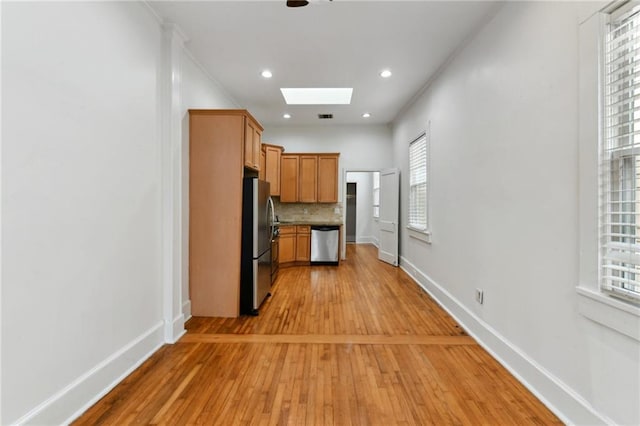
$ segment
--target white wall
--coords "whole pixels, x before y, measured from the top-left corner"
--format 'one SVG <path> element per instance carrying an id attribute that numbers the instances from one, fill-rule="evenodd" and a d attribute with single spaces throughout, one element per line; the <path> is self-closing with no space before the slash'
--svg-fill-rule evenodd
<path id="1" fill-rule="evenodd" d="M 22 420 L 49 425 L 65 421 L 106 386 L 162 344 L 162 289 L 160 285 L 160 184 L 157 107 L 158 69 L 161 47 L 159 24 L 142 4 L 133 3 L 15 3 L 3 3 L 2 18 L 2 186 L 2 268 L 2 425 Z"/>
<path id="2" fill-rule="evenodd" d="M 60 423 L 74 416 L 163 343 L 162 321 L 174 319 L 171 304 L 182 299 L 184 318 L 190 316 L 188 281 L 188 108 L 238 108 L 237 103 L 197 65 L 185 49 L 178 48 L 178 57 L 165 56 L 176 46 L 183 46 L 170 26 L 167 40 L 156 17 L 144 5 L 129 3 L 28 4 L 8 3 L 2 10 L 3 155 L 2 160 L 3 241 L 2 264 L 11 266 L 3 269 L 2 330 L 2 425 L 16 420 L 40 423 Z M 180 206 L 175 211 L 183 252 L 177 251 L 182 287 L 174 288 L 170 280 L 163 289 L 164 262 L 171 262 L 171 250 L 162 249 L 162 236 L 171 225 L 162 223 L 162 189 L 174 184 L 160 173 L 168 173 L 174 160 L 181 161 Z M 182 145 L 180 157 L 160 149 L 162 131 L 172 136 L 175 124 L 181 140 L 166 143 Z M 158 121 L 160 111 L 170 112 L 177 98 L 180 121 L 167 127 Z M 176 71 L 180 77 L 168 86 L 159 79 Z M 181 330 L 183 317 L 173 320 L 173 336 Z M 171 98 L 161 98 L 161 93 L 171 93 Z M 173 342 L 172 331 L 165 336 Z"/>
<path id="3" fill-rule="evenodd" d="M 578 16 L 580 4 L 523 2 L 505 4 L 490 23 L 465 47 L 421 97 L 396 120 L 393 132 L 395 160 L 404 174 L 408 171 L 408 143 L 431 122 L 431 205 L 432 245 L 407 236 L 406 219 L 402 214 L 401 265 L 414 276 L 498 358 L 545 400 L 565 421 L 584 425 L 610 421 L 620 424 L 640 424 L 639 408 L 640 342 L 589 321 L 578 313 L 576 288 L 578 281 L 577 196 L 578 108 Z M 401 193 L 401 212 L 407 212 L 408 186 L 404 182 Z M 484 306 L 474 302 L 474 288 L 485 289 Z"/>
<path id="4" fill-rule="evenodd" d="M 230 109 L 239 108 L 237 102 L 230 97 L 218 83 L 207 74 L 203 70 L 185 49 L 181 58 L 182 80 L 181 94 L 182 108 L 182 227 L 182 297 L 183 305 L 182 310 L 186 320 L 191 316 L 191 307 L 189 293 L 189 167 L 189 109 Z"/>
<path id="5" fill-rule="evenodd" d="M 373 233 L 373 214 L 372 205 L 373 201 L 372 180 L 372 172 L 347 172 L 347 183 L 357 183 L 356 206 L 356 228 L 355 233 L 356 239 L 356 243 L 370 243 L 377 240 Z"/>

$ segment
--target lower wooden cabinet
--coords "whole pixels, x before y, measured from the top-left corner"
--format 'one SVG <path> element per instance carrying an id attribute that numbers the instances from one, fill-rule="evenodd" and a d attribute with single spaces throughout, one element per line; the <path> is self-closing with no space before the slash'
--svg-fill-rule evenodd
<path id="1" fill-rule="evenodd" d="M 286 226 L 280 226 L 280 246 L 279 251 L 280 264 L 293 263 L 308 263 L 310 260 L 310 226 L 306 225 L 301 225 L 297 226 L 291 225 Z"/>
<path id="2" fill-rule="evenodd" d="M 310 226 L 296 226 L 296 261 L 301 262 L 310 262 Z"/>
<path id="3" fill-rule="evenodd" d="M 296 233 L 288 234 L 283 234 L 281 226 L 281 232 L 279 242 L 279 264 L 294 262 L 296 259 Z"/>

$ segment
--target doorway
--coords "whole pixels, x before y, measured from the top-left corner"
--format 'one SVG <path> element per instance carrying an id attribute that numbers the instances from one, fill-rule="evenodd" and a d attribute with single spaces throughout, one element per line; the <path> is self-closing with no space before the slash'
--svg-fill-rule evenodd
<path id="1" fill-rule="evenodd" d="M 373 244 L 377 246 L 378 242 L 378 224 L 374 214 L 374 176 L 378 173 L 375 171 L 350 171 L 345 171 L 343 192 L 344 222 L 343 253 L 346 253 L 346 243 L 365 244 Z"/>
<path id="2" fill-rule="evenodd" d="M 357 215 L 357 182 L 347 182 L 346 205 L 346 243 L 356 243 Z"/>
<path id="3" fill-rule="evenodd" d="M 385 222 L 389 221 L 388 212 L 395 212 L 396 216 L 399 208 L 399 187 L 397 183 L 397 171 L 389 169 L 383 171 L 394 171 L 396 175 L 396 183 L 389 185 L 387 179 L 384 179 L 386 189 L 382 192 L 381 171 L 373 169 L 355 170 L 343 169 L 343 189 L 342 193 L 343 205 L 343 221 L 344 225 L 341 240 L 341 247 L 342 259 L 346 259 L 346 244 L 373 244 L 380 250 L 382 245 L 382 251 L 386 254 L 393 254 L 393 258 L 397 259 L 398 250 L 397 245 L 398 220 L 397 216 L 391 219 L 393 229 L 388 229 L 392 225 Z M 387 205 L 385 217 L 382 217 L 382 204 Z M 391 258 L 384 260 L 396 265 Z M 381 236 L 384 240 L 381 246 Z M 351 215 L 355 214 L 355 220 Z M 385 203 L 380 202 L 384 199 Z"/>

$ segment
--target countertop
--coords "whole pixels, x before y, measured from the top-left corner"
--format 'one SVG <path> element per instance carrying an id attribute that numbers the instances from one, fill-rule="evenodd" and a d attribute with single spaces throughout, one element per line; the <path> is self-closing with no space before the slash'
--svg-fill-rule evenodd
<path id="1" fill-rule="evenodd" d="M 276 225 L 281 226 L 309 225 L 321 225 L 342 226 L 344 222 L 337 220 L 292 220 L 290 221 L 284 221 L 276 222 Z"/>

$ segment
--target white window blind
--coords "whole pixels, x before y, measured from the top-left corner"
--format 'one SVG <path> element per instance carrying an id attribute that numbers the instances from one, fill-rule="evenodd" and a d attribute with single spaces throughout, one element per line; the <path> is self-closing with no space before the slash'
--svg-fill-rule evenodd
<path id="1" fill-rule="evenodd" d="M 606 32 L 604 70 L 605 77 L 604 110 L 604 140 L 601 147 L 600 178 L 601 208 L 600 233 L 601 250 L 600 275 L 601 289 L 615 295 L 634 300 L 640 300 L 640 115 L 640 16 L 638 7 L 612 13 Z"/>
<path id="2" fill-rule="evenodd" d="M 428 172 L 427 168 L 428 162 L 428 149 L 427 136 L 426 132 L 410 143 L 409 150 L 409 183 L 410 187 L 409 194 L 409 213 L 408 223 L 409 227 L 422 231 L 426 231 L 428 226 L 428 220 L 427 216 L 428 208 L 427 204 L 428 200 L 427 194 L 428 188 Z"/>

